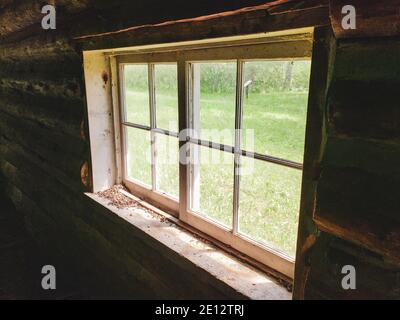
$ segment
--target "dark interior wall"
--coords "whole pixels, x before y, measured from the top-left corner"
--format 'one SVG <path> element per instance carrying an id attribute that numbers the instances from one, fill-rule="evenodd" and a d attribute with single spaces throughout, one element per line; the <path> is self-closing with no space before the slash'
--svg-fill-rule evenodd
<path id="1" fill-rule="evenodd" d="M 316 183 L 316 205 L 314 211 L 314 219 L 319 230 L 316 242 L 310 254 L 308 280 L 305 291 L 305 298 L 379 298 L 400 299 L 400 232 L 399 228 L 400 196 L 400 174 L 398 166 L 400 159 L 400 105 L 397 92 L 400 84 L 400 40 L 394 37 L 381 37 L 379 38 L 343 39 L 331 43 L 331 48 L 327 94 L 324 111 L 324 134 L 320 158 L 315 175 Z M 344 276 L 341 272 L 343 265 L 354 265 L 357 277 L 357 290 L 342 290 L 341 280 Z"/>
<path id="2" fill-rule="evenodd" d="M 60 278 L 77 285 L 66 289 L 69 293 L 87 297 L 216 298 L 239 298 L 238 294 L 215 282 L 188 263 L 180 263 L 172 253 L 164 251 L 158 245 L 87 201 L 81 192 L 90 190 L 90 180 L 84 164 L 90 162 L 86 126 L 82 58 L 71 38 L 77 36 L 120 29 L 129 26 L 190 17 L 261 3 L 266 1 L 104 1 L 56 1 L 58 8 L 57 30 L 45 31 L 40 29 L 42 1 L 7 1 L 0 3 L 0 183 L 3 193 L 11 200 L 19 218 L 12 223 L 23 225 L 24 235 L 34 242 L 40 260 L 32 265 L 55 264 Z M 377 245 L 383 247 L 397 242 L 386 239 L 389 226 L 399 222 L 399 134 L 399 108 L 396 92 L 400 82 L 399 42 L 396 38 L 376 39 L 333 40 L 330 56 L 329 81 L 326 102 L 321 107 L 325 113 L 324 142 L 321 149 L 321 159 L 314 174 L 317 204 L 315 214 L 321 221 L 314 245 L 307 259 L 307 275 L 304 294 L 306 298 L 383 297 L 400 298 L 400 273 L 398 260 L 390 258 L 392 251 L 372 250 Z M 345 291 L 340 288 L 343 264 L 353 264 L 357 270 L 359 290 Z M 370 225 L 376 226 L 375 239 L 363 238 L 362 234 L 370 234 Z M 341 228 L 332 228 L 324 224 L 326 220 Z M 176 274 L 180 274 L 183 281 L 176 282 Z M 159 264 L 169 267 L 160 271 Z M 351 221 L 347 227 L 342 221 Z"/>
<path id="3" fill-rule="evenodd" d="M 189 263 L 178 259 L 177 254 L 167 250 L 139 232 L 89 202 L 82 193 L 90 190 L 90 175 L 85 169 L 90 161 L 86 122 L 82 58 L 72 39 L 77 36 L 119 29 L 127 26 L 161 22 L 172 19 L 179 19 L 257 4 L 264 1 L 154 1 L 57 1 L 57 30 L 45 31 L 40 28 L 42 16 L 41 8 L 47 1 L 15 1 L 0 2 L 0 177 L 2 209 L 2 217 L 19 216 L 11 225 L 18 226 L 21 233 L 17 232 L 2 220 L 4 229 L 9 230 L 10 237 L 0 237 L 0 261 L 8 260 L 8 267 L 0 270 L 6 281 L 0 281 L 0 286 L 8 297 L 43 297 L 43 292 L 40 288 L 41 266 L 51 264 L 56 266 L 59 284 L 55 293 L 48 297 L 177 298 L 238 298 L 243 297 Z M 10 238 L 20 239 L 21 256 L 9 255 L 15 248 L 5 253 L 4 248 L 11 244 Z M 16 268 L 11 272 L 13 264 L 24 269 L 27 278 L 22 282 Z M 5 196 L 11 200 L 12 204 L 5 206 Z M 180 274 L 180 281 L 176 281 L 176 274 Z"/>

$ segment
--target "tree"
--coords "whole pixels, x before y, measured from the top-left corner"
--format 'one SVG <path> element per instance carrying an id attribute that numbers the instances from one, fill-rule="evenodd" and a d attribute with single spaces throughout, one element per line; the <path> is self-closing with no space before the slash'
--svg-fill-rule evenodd
<path id="1" fill-rule="evenodd" d="M 290 91 L 292 86 L 293 72 L 293 68 L 294 62 L 293 60 L 286 63 L 286 67 L 285 78 L 283 86 L 283 90 L 286 91 Z"/>

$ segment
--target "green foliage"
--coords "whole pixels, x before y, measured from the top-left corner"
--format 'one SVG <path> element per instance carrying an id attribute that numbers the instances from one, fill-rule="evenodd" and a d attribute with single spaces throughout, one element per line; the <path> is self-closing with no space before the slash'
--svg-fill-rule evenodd
<path id="1" fill-rule="evenodd" d="M 156 89 L 163 92 L 168 91 L 177 90 L 177 72 L 175 64 L 159 64 L 155 66 L 155 71 Z M 140 91 L 148 89 L 148 65 L 129 65 L 125 67 L 125 83 L 128 89 L 133 90 Z"/>
<path id="2" fill-rule="evenodd" d="M 236 63 L 206 63 L 204 64 L 200 64 L 201 88 L 201 93 L 234 93 L 236 85 Z"/>
<path id="3" fill-rule="evenodd" d="M 148 69 L 147 65 L 127 65 L 124 69 L 124 75 L 125 75 L 124 79 L 126 88 L 132 90 L 139 91 L 143 91 L 148 90 Z"/>
<path id="4" fill-rule="evenodd" d="M 255 62 L 245 62 L 245 77 L 244 81 L 253 80 L 249 88 L 249 93 L 259 93 L 280 92 L 286 90 L 285 85 L 286 73 L 289 61 L 259 61 Z M 236 85 L 236 63 L 201 63 L 201 89 L 202 93 L 231 93 L 234 89 Z M 145 90 L 147 87 L 147 65 L 130 65 L 125 67 L 125 81 L 128 88 L 132 90 Z M 156 77 L 157 89 L 164 92 L 177 89 L 176 72 L 176 65 L 171 64 L 167 65 L 156 65 Z M 293 66 L 290 91 L 304 91 L 308 89 L 309 81 L 310 61 L 294 61 Z"/>
<path id="5" fill-rule="evenodd" d="M 250 62 L 245 64 L 245 82 L 249 80 L 252 81 L 249 92 L 254 93 L 260 93 L 279 92 L 287 90 L 285 87 L 286 73 L 288 67 L 289 61 L 267 61 L 265 62 Z M 308 61 L 294 61 L 293 66 L 291 80 L 291 91 L 303 91 L 308 89 L 310 62 Z"/>

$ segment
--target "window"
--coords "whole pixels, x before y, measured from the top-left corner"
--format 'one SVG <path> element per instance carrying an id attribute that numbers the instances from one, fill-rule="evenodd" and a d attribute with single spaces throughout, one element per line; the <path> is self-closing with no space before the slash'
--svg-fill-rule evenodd
<path id="1" fill-rule="evenodd" d="M 149 189 L 171 200 L 177 200 L 179 192 L 179 162 L 178 117 L 177 63 L 141 64 L 121 64 L 122 77 L 121 84 L 123 106 L 121 117 L 122 121 L 121 125 L 124 145 L 124 155 L 123 159 L 126 179 L 134 183 L 139 190 Z"/>
<path id="2" fill-rule="evenodd" d="M 168 211 L 190 225 L 292 278 L 295 252 L 301 187 L 308 91 L 310 72 L 311 41 L 296 40 L 277 42 L 259 39 L 253 43 L 214 44 L 206 48 L 186 47 L 121 55 L 116 58 L 119 77 L 121 122 L 123 177 L 124 184 L 135 194 Z"/>

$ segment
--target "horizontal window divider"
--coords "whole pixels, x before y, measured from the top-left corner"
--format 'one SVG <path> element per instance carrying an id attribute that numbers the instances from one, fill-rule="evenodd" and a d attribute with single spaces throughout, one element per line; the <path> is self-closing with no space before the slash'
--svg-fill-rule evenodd
<path id="1" fill-rule="evenodd" d="M 241 154 L 244 156 L 254 158 L 258 160 L 260 160 L 273 163 L 292 168 L 302 170 L 304 166 L 300 163 L 275 157 L 262 154 L 250 152 L 242 150 L 241 149 Z"/>
<path id="2" fill-rule="evenodd" d="M 152 129 L 151 127 L 144 125 L 137 124 L 129 122 L 123 122 L 122 124 L 125 126 L 131 127 L 133 128 L 140 129 L 153 132 L 162 134 L 175 137 L 178 138 L 179 136 L 180 135 L 176 132 L 171 131 L 159 128 L 154 128 Z"/>
<path id="3" fill-rule="evenodd" d="M 242 156 L 252 158 L 263 161 L 269 162 L 288 167 L 301 170 L 303 169 L 303 165 L 300 163 L 271 156 L 254 152 L 250 152 L 245 150 L 240 150 L 236 152 L 234 147 L 205 140 L 192 138 L 189 138 L 189 142 L 206 147 L 235 154 L 236 153 L 240 154 Z"/>
<path id="4" fill-rule="evenodd" d="M 190 138 L 189 137 L 189 142 L 199 145 L 222 151 L 225 151 L 230 153 L 234 153 L 234 147 L 209 141 L 200 139 Z"/>
<path id="5" fill-rule="evenodd" d="M 133 128 L 145 130 L 149 131 L 151 130 L 150 126 L 142 125 L 129 122 L 123 122 L 122 124 L 125 126 L 131 127 Z"/>
<path id="6" fill-rule="evenodd" d="M 180 135 L 176 132 L 171 131 L 159 128 L 154 128 L 152 129 L 151 130 L 151 131 L 169 136 L 172 136 L 178 138 L 179 136 Z"/>

